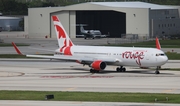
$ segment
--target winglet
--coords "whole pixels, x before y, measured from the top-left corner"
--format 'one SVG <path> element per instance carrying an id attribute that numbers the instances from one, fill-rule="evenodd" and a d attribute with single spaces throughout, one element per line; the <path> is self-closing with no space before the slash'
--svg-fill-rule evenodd
<path id="1" fill-rule="evenodd" d="M 156 36 L 156 48 L 160 50 L 161 48 L 161 46 L 159 42 L 159 40 Z"/>
<path id="2" fill-rule="evenodd" d="M 23 55 L 21 51 L 19 49 L 13 41 L 12 44 L 14 48 L 19 55 Z"/>

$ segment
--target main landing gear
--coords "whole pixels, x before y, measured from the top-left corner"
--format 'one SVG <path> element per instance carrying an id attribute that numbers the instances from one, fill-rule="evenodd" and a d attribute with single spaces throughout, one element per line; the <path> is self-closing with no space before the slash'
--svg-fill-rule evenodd
<path id="1" fill-rule="evenodd" d="M 157 66 L 156 69 L 155 74 L 160 74 L 159 70 L 160 68 L 160 66 Z"/>
<path id="2" fill-rule="evenodd" d="M 90 73 L 99 73 L 99 70 L 90 69 Z"/>
<path id="3" fill-rule="evenodd" d="M 127 69 L 122 67 L 124 66 L 119 66 L 121 67 L 117 67 L 116 70 L 118 72 L 125 72 L 126 70 Z"/>

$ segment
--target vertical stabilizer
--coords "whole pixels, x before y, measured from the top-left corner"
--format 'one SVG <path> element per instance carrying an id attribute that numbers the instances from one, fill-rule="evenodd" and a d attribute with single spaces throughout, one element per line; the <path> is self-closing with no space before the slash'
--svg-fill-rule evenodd
<path id="1" fill-rule="evenodd" d="M 52 16 L 53 21 L 54 25 L 57 38 L 59 47 L 59 52 L 64 54 L 65 55 L 72 55 L 71 48 L 74 44 L 72 42 L 65 30 L 60 22 L 60 21 L 57 16 Z"/>
<path id="2" fill-rule="evenodd" d="M 59 46 L 59 47 L 68 46 L 73 46 L 74 45 L 66 32 L 64 28 L 60 22 L 60 21 L 57 16 L 52 16 L 53 21 L 54 25 L 57 38 Z"/>
<path id="3" fill-rule="evenodd" d="M 161 48 L 161 46 L 159 42 L 159 40 L 156 36 L 156 48 L 160 50 Z"/>
<path id="4" fill-rule="evenodd" d="M 84 28 L 82 24 L 80 24 L 80 29 L 81 33 L 84 33 L 85 32 Z"/>
<path id="5" fill-rule="evenodd" d="M 65 47 L 73 46 L 74 45 L 66 32 L 61 23 L 57 16 L 52 16 L 53 21 L 55 29 L 55 30 L 57 37 L 59 47 L 62 49 Z"/>

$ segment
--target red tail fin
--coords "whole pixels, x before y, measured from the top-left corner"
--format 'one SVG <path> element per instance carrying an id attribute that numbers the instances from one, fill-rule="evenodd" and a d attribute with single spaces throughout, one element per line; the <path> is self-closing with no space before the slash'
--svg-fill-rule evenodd
<path id="1" fill-rule="evenodd" d="M 12 44 L 14 48 L 19 55 L 23 55 L 19 49 L 13 41 Z"/>
<path id="2" fill-rule="evenodd" d="M 160 50 L 161 48 L 161 46 L 159 42 L 159 40 L 156 36 L 156 48 Z"/>

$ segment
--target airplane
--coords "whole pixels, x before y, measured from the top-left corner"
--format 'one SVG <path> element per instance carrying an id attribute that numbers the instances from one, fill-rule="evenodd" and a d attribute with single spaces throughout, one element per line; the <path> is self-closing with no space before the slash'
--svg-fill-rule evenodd
<path id="1" fill-rule="evenodd" d="M 79 24 L 80 28 L 80 32 L 84 37 L 84 39 L 91 38 L 93 39 L 98 38 L 104 38 L 108 36 L 106 35 L 102 35 L 101 31 L 99 30 L 85 30 L 83 26 L 85 25 L 83 24 Z"/>
<path id="2" fill-rule="evenodd" d="M 160 74 L 159 69 L 161 66 L 165 64 L 168 60 L 168 58 L 162 50 L 161 51 L 161 46 L 157 37 L 156 40 L 156 48 L 152 48 L 132 47 L 124 47 L 94 46 L 86 46 L 74 45 L 73 43 L 66 32 L 57 16 L 52 16 L 52 18 L 54 25 L 57 38 L 58 42 L 59 48 L 54 51 L 54 55 L 53 56 L 39 55 L 33 55 L 23 54 L 19 49 L 13 41 L 12 44 L 14 47 L 17 53 L 21 55 L 26 55 L 26 57 L 44 58 L 71 61 L 73 61 L 83 65 L 88 65 L 90 68 L 90 72 L 92 73 L 96 73 L 101 72 L 105 69 L 107 65 L 111 65 L 118 66 L 116 69 L 117 72 L 125 72 L 126 70 L 125 66 L 147 67 L 156 67 L 155 74 Z"/>

